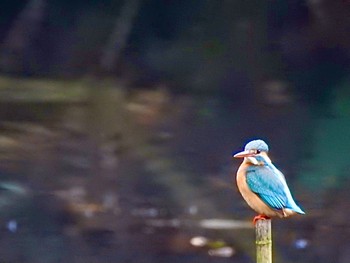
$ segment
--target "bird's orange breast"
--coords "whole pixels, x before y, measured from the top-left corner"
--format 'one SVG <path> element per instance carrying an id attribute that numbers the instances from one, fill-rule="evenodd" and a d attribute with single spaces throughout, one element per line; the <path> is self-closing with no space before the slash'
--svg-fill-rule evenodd
<path id="1" fill-rule="evenodd" d="M 237 172 L 236 180 L 239 191 L 244 199 L 250 207 L 258 213 L 262 215 L 265 215 L 271 217 L 283 217 L 283 213 L 284 212 L 273 209 L 260 199 L 258 195 L 253 192 L 252 192 L 247 183 L 246 178 L 247 169 L 250 165 L 250 164 L 243 162 L 239 168 Z"/>

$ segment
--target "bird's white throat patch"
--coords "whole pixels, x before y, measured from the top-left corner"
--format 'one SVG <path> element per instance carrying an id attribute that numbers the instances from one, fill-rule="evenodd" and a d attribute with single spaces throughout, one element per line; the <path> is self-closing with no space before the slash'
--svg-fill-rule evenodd
<path id="1" fill-rule="evenodd" d="M 253 164 L 254 165 L 260 165 L 258 161 L 255 157 L 246 157 L 248 161 L 249 162 Z"/>
<path id="2" fill-rule="evenodd" d="M 252 163 L 254 165 L 264 165 L 266 163 L 271 163 L 271 162 L 270 158 L 266 155 L 261 155 L 263 154 L 259 155 L 259 159 L 263 158 L 262 159 L 264 160 L 258 160 L 255 156 L 245 157 L 246 159 L 247 157 L 248 162 Z"/>

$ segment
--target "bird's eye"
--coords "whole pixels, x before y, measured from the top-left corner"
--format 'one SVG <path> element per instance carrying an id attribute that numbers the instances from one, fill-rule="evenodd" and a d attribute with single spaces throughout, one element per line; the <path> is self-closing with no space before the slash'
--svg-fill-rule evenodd
<path id="1" fill-rule="evenodd" d="M 260 150 L 256 150 L 256 154 L 260 154 L 262 152 Z"/>

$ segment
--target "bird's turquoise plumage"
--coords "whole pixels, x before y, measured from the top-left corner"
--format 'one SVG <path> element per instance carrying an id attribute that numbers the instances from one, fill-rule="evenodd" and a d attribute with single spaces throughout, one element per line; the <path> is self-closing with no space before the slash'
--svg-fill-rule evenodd
<path id="1" fill-rule="evenodd" d="M 245 145 L 245 150 L 249 150 L 256 149 L 262 151 L 268 152 L 269 151 L 269 147 L 268 146 L 263 140 L 259 139 L 251 141 Z"/>
<path id="2" fill-rule="evenodd" d="M 251 190 L 255 193 L 267 204 L 271 207 L 275 209 L 280 210 L 286 208 L 290 209 L 298 213 L 305 214 L 296 204 L 294 200 L 286 183 L 285 179 L 283 175 L 273 164 L 268 162 L 261 156 L 256 156 L 256 160 L 264 164 L 256 166 L 251 166 L 247 169 L 246 180 L 248 185 Z"/>
<path id="3" fill-rule="evenodd" d="M 239 190 L 243 197 L 250 207 L 261 215 L 271 217 L 277 216 L 280 217 L 287 217 L 296 213 L 305 214 L 303 210 L 296 204 L 292 196 L 284 176 L 273 164 L 268 156 L 269 146 L 262 140 L 259 139 L 248 142 L 245 146 L 244 151 L 232 155 L 236 158 L 244 158 L 242 163 L 238 169 L 236 179 Z"/>

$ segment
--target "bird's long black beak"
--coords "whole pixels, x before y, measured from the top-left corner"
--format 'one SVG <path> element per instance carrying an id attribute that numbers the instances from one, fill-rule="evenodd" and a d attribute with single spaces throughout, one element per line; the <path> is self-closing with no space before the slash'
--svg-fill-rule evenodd
<path id="1" fill-rule="evenodd" d="M 255 153 L 248 150 L 244 150 L 246 151 L 239 152 L 233 155 L 234 158 L 238 158 L 251 157 L 255 155 Z"/>

